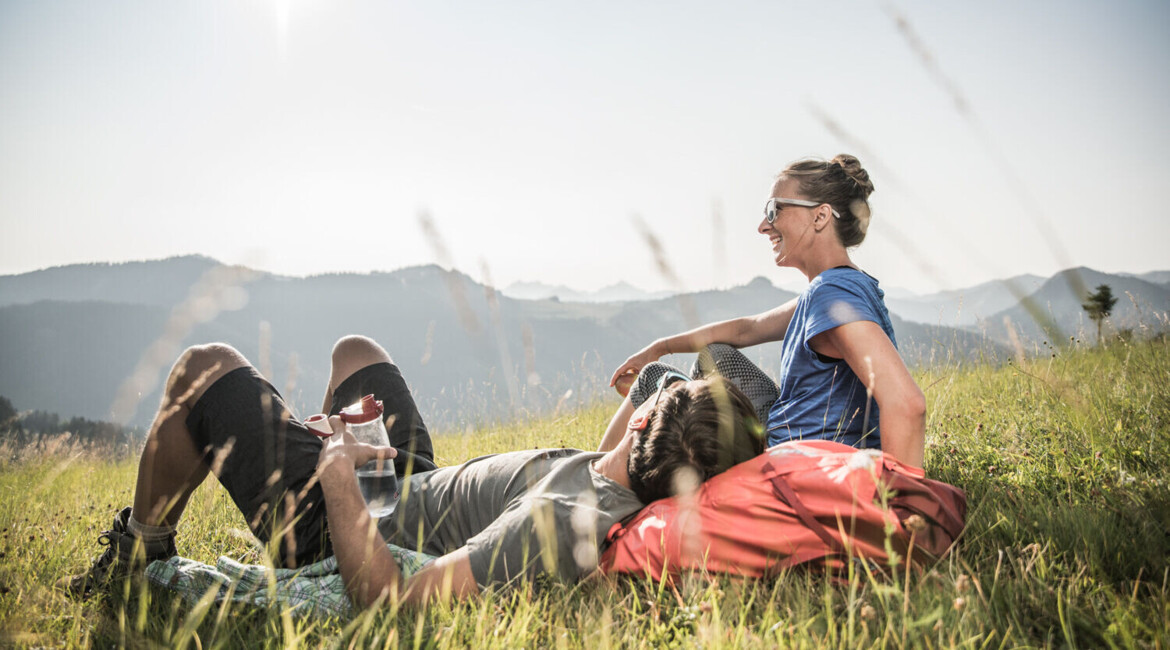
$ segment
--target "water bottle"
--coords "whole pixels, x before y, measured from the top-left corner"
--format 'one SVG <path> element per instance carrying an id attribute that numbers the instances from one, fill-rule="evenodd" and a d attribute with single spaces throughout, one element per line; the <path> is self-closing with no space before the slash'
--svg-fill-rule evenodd
<path id="1" fill-rule="evenodd" d="M 399 500 L 399 492 L 398 483 L 392 459 L 376 459 L 356 469 L 356 474 L 360 490 L 371 516 L 378 518 L 387 516 L 393 512 Z M 343 409 L 340 414 L 342 421 L 346 423 L 347 429 L 357 441 L 377 446 L 389 446 L 389 441 L 383 418 L 384 407 L 381 401 L 377 401 L 372 394 L 364 397 L 359 401 Z"/>

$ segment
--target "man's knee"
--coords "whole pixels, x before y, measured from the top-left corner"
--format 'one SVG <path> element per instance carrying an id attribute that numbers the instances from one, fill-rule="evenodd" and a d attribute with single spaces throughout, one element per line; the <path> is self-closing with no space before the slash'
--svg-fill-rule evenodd
<path id="1" fill-rule="evenodd" d="M 699 377 L 705 377 L 717 372 L 726 376 L 730 366 L 741 363 L 741 360 L 746 361 L 746 357 L 735 347 L 724 343 L 712 343 L 700 351 L 692 367 L 692 376 Z"/>
<path id="2" fill-rule="evenodd" d="M 675 367 L 660 361 L 655 361 L 649 363 L 641 369 L 629 393 L 630 400 L 635 407 L 639 406 L 657 390 L 657 383 L 663 375 L 669 372 L 679 372 Z"/>
<path id="3" fill-rule="evenodd" d="M 744 358 L 742 353 L 736 348 L 728 344 L 720 343 L 713 343 L 706 346 L 700 354 L 705 354 L 715 364 L 719 364 L 733 360 Z"/>
<path id="4" fill-rule="evenodd" d="M 184 351 L 170 373 L 167 388 L 167 397 L 171 402 L 189 406 L 195 403 L 211 384 L 232 370 L 250 365 L 245 357 L 238 351 L 229 345 L 222 343 L 211 343 L 191 347 Z"/>
<path id="5" fill-rule="evenodd" d="M 738 350 L 735 347 L 725 343 L 711 343 L 706 346 L 708 353 L 717 358 L 721 358 L 728 355 L 739 354 Z"/>
<path id="6" fill-rule="evenodd" d="M 358 370 L 372 364 L 390 362 L 391 358 L 384 348 L 370 338 L 358 335 L 343 336 L 333 347 L 332 355 L 333 377 L 339 382 Z"/>

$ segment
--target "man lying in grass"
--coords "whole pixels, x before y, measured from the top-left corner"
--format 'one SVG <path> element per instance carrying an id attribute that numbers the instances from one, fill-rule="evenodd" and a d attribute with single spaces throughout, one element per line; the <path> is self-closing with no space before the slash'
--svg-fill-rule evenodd
<path id="1" fill-rule="evenodd" d="M 665 384 L 635 412 L 619 445 L 606 453 L 564 449 L 521 451 L 481 457 L 453 467 L 436 469 L 429 435 L 403 377 L 382 346 L 363 336 L 340 339 L 333 349 L 332 370 L 323 408 L 333 415 L 371 392 L 384 404 L 391 447 L 378 448 L 356 442 L 336 416 L 329 419 L 335 434 L 324 443 L 290 413 L 279 393 L 233 347 L 217 344 L 189 348 L 174 366 L 141 456 L 133 506 L 122 510 L 100 540 L 109 546 L 86 573 L 64 580 L 64 588 L 79 597 L 158 560 L 175 556 L 174 533 L 191 493 L 211 472 L 217 476 L 261 542 L 270 543 L 281 565 L 297 568 L 335 554 L 352 603 L 362 608 L 383 599 L 406 604 L 469 596 L 483 588 L 545 573 L 577 581 L 594 570 L 608 528 L 652 501 L 670 495 L 680 475 L 703 480 L 761 453 L 764 444 L 752 405 L 735 387 L 716 378 Z M 359 491 L 354 469 L 376 458 L 391 458 L 403 481 L 401 501 L 394 515 L 373 522 Z M 405 580 L 385 542 L 440 557 Z"/>

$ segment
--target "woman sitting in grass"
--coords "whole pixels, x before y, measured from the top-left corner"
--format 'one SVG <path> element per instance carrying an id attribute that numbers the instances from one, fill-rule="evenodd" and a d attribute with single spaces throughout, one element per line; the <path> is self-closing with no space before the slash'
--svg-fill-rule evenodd
<path id="1" fill-rule="evenodd" d="M 791 164 L 774 182 L 758 231 L 769 239 L 777 266 L 797 268 L 810 282 L 799 297 L 767 312 L 715 323 L 655 341 L 623 362 L 614 373 L 610 385 L 628 383 L 637 372 L 638 379 L 607 430 L 599 450 L 606 451 L 618 443 L 630 415 L 671 368 L 657 361 L 665 354 L 701 352 L 692 373 L 695 377 L 717 370 L 748 394 L 766 426 L 769 446 L 795 439 L 829 439 L 860 448 L 879 448 L 905 464 L 921 468 L 924 452 L 925 398 L 896 350 L 895 336 L 878 281 L 854 265 L 847 250 L 863 242 L 871 215 L 867 199 L 875 188 L 856 157 L 842 154 L 830 161 L 806 159 Z M 747 359 L 737 349 L 772 341 L 782 341 L 780 376 L 775 382 Z"/>

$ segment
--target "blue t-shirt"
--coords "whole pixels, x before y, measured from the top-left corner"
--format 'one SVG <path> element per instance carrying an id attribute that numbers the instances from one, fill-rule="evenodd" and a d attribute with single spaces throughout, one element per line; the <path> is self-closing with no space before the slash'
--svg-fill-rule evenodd
<path id="1" fill-rule="evenodd" d="M 770 410 L 767 426 L 769 446 L 795 439 L 827 439 L 859 448 L 880 448 L 878 404 L 867 399 L 866 388 L 844 360 L 823 357 L 810 348 L 809 341 L 819 334 L 850 322 L 869 320 L 879 324 L 896 347 L 895 335 L 884 301 L 884 294 L 873 277 L 855 269 L 845 267 L 826 270 L 812 280 L 800 297 L 782 344 L 780 375 L 778 383 L 779 397 Z M 868 418 L 866 412 L 867 401 L 871 401 Z"/>

